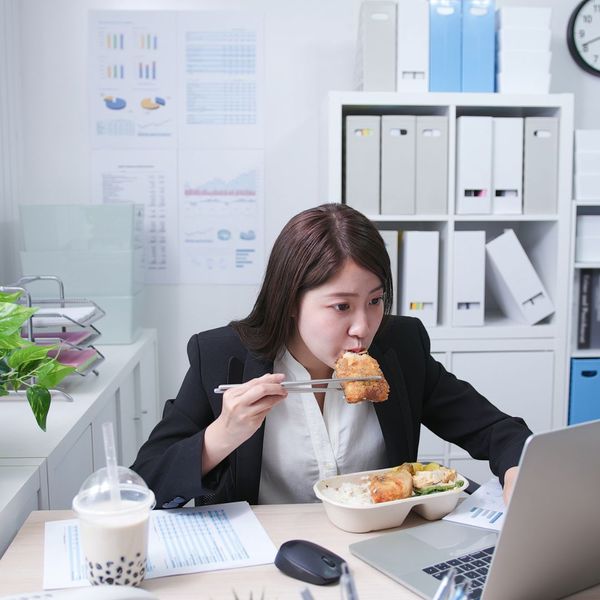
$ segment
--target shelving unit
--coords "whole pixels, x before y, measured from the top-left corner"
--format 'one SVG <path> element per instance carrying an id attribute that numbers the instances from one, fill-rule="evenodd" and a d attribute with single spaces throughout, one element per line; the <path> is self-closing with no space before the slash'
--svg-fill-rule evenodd
<path id="1" fill-rule="evenodd" d="M 596 215 L 600 215 L 600 196 L 597 201 L 583 200 L 573 199 L 572 205 L 571 254 L 573 258 L 572 267 L 572 271 L 569 278 L 570 286 L 570 292 L 569 305 L 571 309 L 569 323 L 570 323 L 568 339 L 569 339 L 569 350 L 571 358 L 581 358 L 600 357 L 600 347 L 588 349 L 578 349 L 577 338 L 577 334 L 579 314 L 579 295 L 580 273 L 582 269 L 600 270 L 600 262 L 576 262 L 576 238 L 577 216 L 591 214 Z"/>
<path id="2" fill-rule="evenodd" d="M 581 215 L 600 215 L 600 193 L 597 200 L 582 200 L 574 199 L 572 203 L 571 238 L 571 245 L 572 267 L 569 274 L 569 298 L 570 314 L 568 334 L 568 383 L 569 387 L 567 395 L 570 403 L 574 404 L 570 408 L 569 420 L 575 419 L 571 422 L 577 423 L 582 419 L 587 420 L 598 417 L 596 390 L 598 384 L 592 384 L 587 398 L 580 398 L 581 389 L 575 392 L 580 371 L 586 369 L 594 373 L 594 382 L 598 380 L 598 365 L 600 365 L 600 346 L 596 345 L 582 350 L 578 346 L 578 337 L 580 310 L 580 293 L 581 273 L 585 268 L 600 273 L 600 262 L 594 261 L 586 262 L 577 260 L 576 246 L 577 240 L 577 217 Z M 574 359 L 588 359 L 579 361 Z M 589 405 L 584 404 L 587 399 Z M 593 305 L 589 310 L 594 310 Z"/>
<path id="3" fill-rule="evenodd" d="M 447 214 L 367 215 L 382 230 L 407 230 L 440 231 L 440 261 L 438 326 L 428 327 L 434 356 L 457 376 L 470 382 L 503 411 L 523 417 L 534 431 L 561 426 L 567 423 L 569 371 L 568 336 L 572 302 L 569 296 L 572 248 L 572 178 L 573 98 L 571 94 L 549 95 L 516 95 L 451 93 L 401 94 L 390 92 L 330 92 L 325 106 L 326 136 L 324 143 L 327 168 L 324 179 L 324 198 L 333 202 L 344 202 L 344 183 L 345 119 L 352 115 L 389 115 L 446 116 L 448 120 L 448 181 Z M 456 119 L 461 116 L 524 117 L 554 116 L 559 119 L 559 138 L 557 184 L 557 211 L 550 214 L 492 214 L 472 215 L 456 214 Z M 508 228 L 514 230 L 550 296 L 556 311 L 540 323 L 532 326 L 511 321 L 501 312 L 486 286 L 486 305 L 484 327 L 456 327 L 452 325 L 452 296 L 454 236 L 456 231 L 485 230 L 487 243 Z M 461 449 L 444 442 L 423 428 L 419 454 L 425 459 L 439 459 L 482 482 L 489 474 L 487 464 L 472 460 Z"/>

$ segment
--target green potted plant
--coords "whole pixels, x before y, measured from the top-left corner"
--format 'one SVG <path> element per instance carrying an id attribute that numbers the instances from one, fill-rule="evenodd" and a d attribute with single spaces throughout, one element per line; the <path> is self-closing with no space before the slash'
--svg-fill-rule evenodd
<path id="1" fill-rule="evenodd" d="M 62 365 L 53 357 L 48 355 L 49 351 L 56 349 L 57 345 L 39 345 L 21 337 L 21 328 L 37 309 L 16 304 L 22 292 L 9 293 L 0 292 L 0 396 L 7 396 L 11 390 L 15 391 L 24 390 L 38 425 L 42 430 L 46 432 L 46 421 L 51 401 L 50 389 L 55 387 L 62 380 L 74 371 L 74 367 Z"/>

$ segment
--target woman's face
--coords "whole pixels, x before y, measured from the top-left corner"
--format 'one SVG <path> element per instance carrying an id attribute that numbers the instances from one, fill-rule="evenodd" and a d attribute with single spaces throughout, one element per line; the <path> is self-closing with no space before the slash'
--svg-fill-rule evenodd
<path id="1" fill-rule="evenodd" d="M 359 351 L 368 349 L 378 329 L 384 315 L 383 286 L 381 280 L 373 273 L 348 259 L 341 270 L 324 284 L 308 291 L 301 297 L 296 317 L 296 331 L 288 347 L 293 356 L 315 377 L 320 373 L 330 370 L 341 353 L 347 350 Z"/>

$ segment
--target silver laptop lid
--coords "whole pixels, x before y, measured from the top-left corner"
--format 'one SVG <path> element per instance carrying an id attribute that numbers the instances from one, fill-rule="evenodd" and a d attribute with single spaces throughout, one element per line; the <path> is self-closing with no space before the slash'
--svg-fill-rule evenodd
<path id="1" fill-rule="evenodd" d="M 515 488 L 493 558 L 484 590 L 483 600 L 553 600 L 600 583 L 600 420 L 533 435 L 526 443 Z"/>

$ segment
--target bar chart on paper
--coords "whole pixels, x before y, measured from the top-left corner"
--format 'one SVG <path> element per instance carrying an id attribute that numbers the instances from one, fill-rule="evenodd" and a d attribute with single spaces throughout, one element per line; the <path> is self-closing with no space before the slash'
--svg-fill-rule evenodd
<path id="1" fill-rule="evenodd" d="M 469 497 L 459 504 L 457 508 L 444 518 L 446 520 L 480 527 L 500 531 L 504 522 L 506 507 L 504 503 L 502 492 L 502 488 L 497 478 L 492 478 Z"/>
<path id="2" fill-rule="evenodd" d="M 487 509 L 483 507 L 479 506 L 475 506 L 470 509 L 470 519 L 485 519 L 491 524 L 495 523 L 504 513 L 504 511 L 498 511 L 491 509 Z"/>
<path id="3" fill-rule="evenodd" d="M 246 501 L 231 503 L 184 509 L 156 510 L 150 516 L 148 549 L 145 579 L 150 579 L 178 574 L 201 572 L 266 564 L 273 562 L 277 550 Z M 86 565 L 80 540 L 78 520 L 72 520 L 46 522 L 44 546 L 44 589 L 71 588 L 89 585 L 86 576 Z"/>

